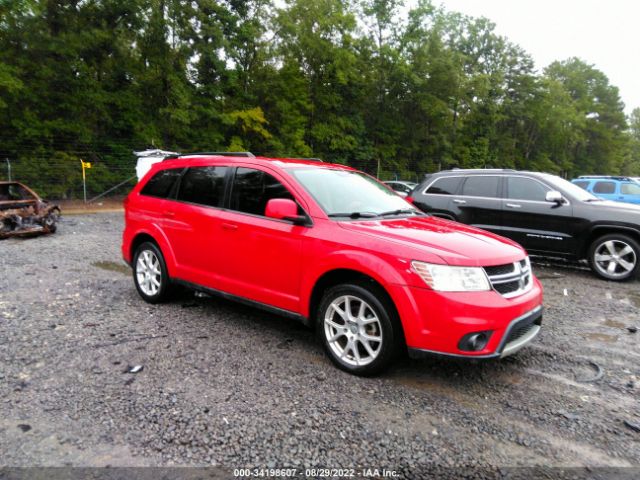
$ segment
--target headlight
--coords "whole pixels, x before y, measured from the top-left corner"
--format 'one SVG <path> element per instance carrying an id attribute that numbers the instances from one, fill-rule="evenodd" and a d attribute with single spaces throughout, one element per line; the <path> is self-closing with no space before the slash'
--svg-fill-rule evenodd
<path id="1" fill-rule="evenodd" d="M 412 261 L 411 264 L 413 269 L 424 281 L 432 290 L 453 292 L 464 291 L 487 291 L 491 289 L 488 279 L 483 269 L 479 267 L 461 267 L 433 264 L 416 261 Z"/>

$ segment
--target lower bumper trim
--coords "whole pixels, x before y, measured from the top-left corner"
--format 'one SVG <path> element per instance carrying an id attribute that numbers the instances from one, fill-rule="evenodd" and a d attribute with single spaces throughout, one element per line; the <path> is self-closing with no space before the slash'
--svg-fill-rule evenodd
<path id="1" fill-rule="evenodd" d="M 417 359 L 434 357 L 442 357 L 455 359 L 474 360 L 486 360 L 505 357 L 516 352 L 528 344 L 537 336 L 541 329 L 540 325 L 542 321 L 543 306 L 538 307 L 511 321 L 506 329 L 502 339 L 498 347 L 494 353 L 480 355 L 468 354 L 460 354 L 434 351 L 410 347 L 408 349 L 408 354 L 410 358 Z M 531 325 L 531 329 L 523 336 L 513 341 L 506 343 L 514 329 L 524 325 Z"/>

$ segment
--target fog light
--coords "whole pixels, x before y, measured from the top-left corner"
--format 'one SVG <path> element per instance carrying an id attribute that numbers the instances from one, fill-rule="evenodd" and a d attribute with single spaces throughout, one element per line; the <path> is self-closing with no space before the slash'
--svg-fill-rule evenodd
<path id="1" fill-rule="evenodd" d="M 491 331 L 484 331 L 480 332 L 474 332 L 463 336 L 458 345 L 458 348 L 463 351 L 479 351 L 485 348 L 493 332 Z"/>

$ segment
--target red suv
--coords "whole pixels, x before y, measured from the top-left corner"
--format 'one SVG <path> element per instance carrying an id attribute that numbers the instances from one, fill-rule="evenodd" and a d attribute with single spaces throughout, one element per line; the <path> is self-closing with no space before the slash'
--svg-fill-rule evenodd
<path id="1" fill-rule="evenodd" d="M 426 215 L 368 175 L 345 166 L 297 159 L 276 159 L 199 154 L 169 159 L 154 165 L 125 201 L 126 219 L 122 249 L 125 260 L 132 266 L 135 286 L 143 300 L 154 303 L 164 300 L 175 283 L 263 308 L 316 328 L 328 355 L 338 367 L 355 374 L 373 374 L 387 365 L 396 353 L 407 347 L 412 357 L 433 353 L 474 359 L 500 357 L 516 352 L 539 333 L 542 317 L 542 287 L 531 271 L 527 253 L 515 242 L 476 228 Z"/>

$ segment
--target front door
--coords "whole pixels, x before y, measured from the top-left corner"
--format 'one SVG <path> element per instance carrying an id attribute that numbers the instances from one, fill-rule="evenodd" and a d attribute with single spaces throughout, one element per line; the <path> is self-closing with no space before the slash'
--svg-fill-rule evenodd
<path id="1" fill-rule="evenodd" d="M 255 301 L 291 311 L 299 311 L 302 245 L 309 227 L 294 225 L 288 221 L 264 217 L 267 201 L 274 198 L 286 198 L 297 200 L 284 183 L 283 179 L 276 178 L 274 174 L 255 168 L 238 167 L 233 178 L 227 208 L 221 213 L 219 229 L 223 258 L 217 267 L 222 283 L 221 289 L 229 293 Z"/>
<path id="2" fill-rule="evenodd" d="M 574 221 L 572 206 L 566 201 L 561 204 L 545 201 L 546 193 L 552 189 L 538 180 L 523 176 L 505 176 L 503 207 L 503 227 L 502 234 L 518 242 L 531 253 L 559 254 L 563 255 L 575 251 L 576 241 L 572 234 Z"/>

